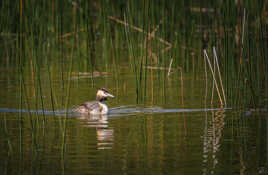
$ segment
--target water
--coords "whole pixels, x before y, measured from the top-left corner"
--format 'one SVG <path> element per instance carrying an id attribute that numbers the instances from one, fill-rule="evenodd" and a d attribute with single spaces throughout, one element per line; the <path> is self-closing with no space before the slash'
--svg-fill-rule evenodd
<path id="1" fill-rule="evenodd" d="M 204 174 L 268 174 L 268 146 L 267 94 L 267 27 L 265 1 L 226 2 L 222 1 L 195 2 L 187 1 L 82 1 L 46 1 L 38 3 L 32 3 L 4 1 L 0 3 L 1 26 L 0 37 L 1 50 L 0 57 L 0 174 L 101 174 L 185 174 L 189 175 Z M 72 112 L 73 108 L 87 101 L 95 99 L 97 88 L 106 87 L 115 98 L 107 100 L 110 111 L 110 115 L 98 115 L 94 116 L 80 115 Z M 202 52 L 205 47 L 212 62 L 214 45 L 217 51 L 223 83 L 228 101 L 226 108 L 221 107 L 208 65 L 204 64 Z M 215 78 L 219 81 L 218 73 Z"/>
<path id="2" fill-rule="evenodd" d="M 198 79 L 192 72 L 184 73 L 183 87 L 179 76 L 174 73 L 167 79 L 165 71 L 148 73 L 146 95 L 140 97 L 137 102 L 135 79 L 132 70 L 126 69 L 124 63 L 120 66 L 120 77 L 110 73 L 103 76 L 76 78 L 62 78 L 56 71 L 51 73 L 53 77 L 51 82 L 48 81 L 47 71 L 44 67 L 40 73 L 40 82 L 26 74 L 25 79 L 25 86 L 21 86 L 18 72 L 10 73 L 1 68 L 1 75 L 0 108 L 0 171 L 4 174 L 252 174 L 267 173 L 267 109 L 240 109 L 229 107 L 221 109 L 215 92 L 211 106 L 211 88 L 206 89 L 204 72 L 199 72 Z M 72 108 L 86 101 L 95 99 L 97 87 L 106 87 L 116 97 L 108 100 L 107 104 L 111 110 L 109 116 L 95 116 L 79 115 L 69 112 Z M 57 70 L 57 65 L 51 65 L 51 70 Z M 51 93 L 50 85 L 53 89 Z"/>
<path id="3" fill-rule="evenodd" d="M 9 74 L 9 80 L 2 76 L 1 95 L 0 112 L 0 169 L 3 174 L 242 174 L 255 174 L 267 172 L 267 118 L 267 109 L 238 109 L 230 107 L 220 109 L 219 100 L 214 93 L 213 105 L 211 105 L 211 88 L 206 89 L 205 80 L 201 73 L 199 79 L 192 77 L 192 73 L 185 73 L 182 87 L 179 79 L 175 74 L 166 80 L 166 85 L 161 85 L 165 72 L 153 72 L 153 77 L 148 76 L 147 95 L 140 98 L 138 104 L 135 91 L 135 77 L 130 70 L 122 70 L 120 78 L 112 74 L 102 77 L 94 77 L 94 86 L 91 86 L 91 78 L 64 79 L 62 84 L 61 76 L 55 73 L 52 83 L 47 82 L 47 73 L 45 68 L 41 73 L 41 83 L 36 85 L 34 80 L 26 76 L 26 85 L 21 97 L 19 79 L 11 80 L 13 75 Z M 116 97 L 107 101 L 110 111 L 109 115 L 96 116 L 80 115 L 71 112 L 72 108 L 86 101 L 95 99 L 97 87 L 106 87 Z M 54 112 L 52 107 L 50 85 L 53 85 L 53 92 Z M 68 84 L 70 84 L 70 97 L 66 96 Z M 70 101 L 66 106 L 66 98 Z M 42 96 L 40 90 L 40 85 L 42 89 Z M 6 71 L 2 70 L 3 75 Z"/>
<path id="4" fill-rule="evenodd" d="M 71 113 L 64 115 L 64 110 L 57 110 L 53 116 L 53 111 L 31 110 L 32 111 L 8 108 L 0 108 L 1 131 L 0 138 L 0 170 L 6 174 L 128 174 L 237 174 L 241 173 L 248 174 L 257 174 L 261 172 L 267 172 L 266 163 L 267 133 L 265 111 L 247 110 L 212 108 L 169 108 L 157 106 L 150 106 L 119 104 L 114 102 L 109 104 L 111 111 L 110 115 L 96 116 L 78 115 Z"/>

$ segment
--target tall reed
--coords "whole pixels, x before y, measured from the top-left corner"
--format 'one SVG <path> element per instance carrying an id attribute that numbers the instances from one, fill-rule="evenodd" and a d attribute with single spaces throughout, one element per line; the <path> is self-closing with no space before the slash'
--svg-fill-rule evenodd
<path id="1" fill-rule="evenodd" d="M 168 67 L 172 57 L 173 61 L 172 67 L 180 67 L 195 78 L 203 71 L 202 52 L 202 43 L 206 48 L 208 55 L 213 55 L 213 46 L 217 47 L 218 68 L 221 72 L 222 79 L 219 83 L 220 89 L 224 88 L 226 97 L 231 106 L 258 106 L 265 103 L 261 96 L 268 93 L 264 83 L 267 79 L 266 42 L 265 1 L 259 1 L 255 4 L 248 0 L 242 3 L 228 1 L 224 2 L 200 2 L 182 1 L 178 2 L 152 1 L 121 1 L 117 3 L 105 1 L 95 2 L 79 2 L 69 1 L 65 3 L 53 1 L 39 3 L 32 1 L 19 1 L 16 5 L 11 7 L 8 1 L 3 2 L 1 8 L 1 15 L 10 14 L 9 21 L 3 18 L 0 24 L 4 32 L 11 36 L 12 32 L 16 33 L 16 47 L 20 53 L 16 60 L 20 68 L 20 73 L 25 76 L 28 70 L 24 69 L 32 61 L 32 69 L 35 85 L 35 109 L 45 109 L 47 100 L 43 97 L 47 92 L 41 77 L 48 75 L 49 81 L 53 83 L 52 71 L 55 63 L 59 63 L 61 79 L 61 91 L 67 93 L 68 68 L 70 48 L 74 47 L 73 53 L 74 60 L 73 71 L 90 71 L 92 75 L 95 70 L 103 69 L 107 72 L 112 70 L 111 78 L 120 77 L 120 62 L 127 62 L 131 67 L 135 89 L 137 103 L 145 102 L 151 88 L 148 82 L 148 66 L 163 67 Z M 168 71 L 159 69 L 155 71 L 151 71 L 153 76 L 157 77 L 161 93 L 166 94 L 167 82 L 166 75 Z M 55 96 L 53 85 L 49 83 L 50 103 L 53 110 L 59 106 L 65 106 L 64 94 L 61 100 Z M 55 55 L 47 56 L 42 50 L 43 46 L 47 48 L 46 52 L 55 51 Z M 20 23 L 12 25 L 12 21 L 16 18 L 13 14 L 17 14 Z M 91 88 L 95 86 L 93 75 L 88 83 Z M 11 50 L 7 44 L 5 52 L 11 55 Z M 125 48 L 128 52 L 129 57 L 122 57 Z M 71 38 L 76 37 L 75 45 L 73 46 Z M 111 61 L 114 69 L 109 69 Z M 31 9 L 31 3 L 37 7 Z M 202 40 L 204 34 L 208 37 Z M 45 64 L 46 71 L 42 70 Z M 61 104 L 57 105 L 59 100 Z"/>

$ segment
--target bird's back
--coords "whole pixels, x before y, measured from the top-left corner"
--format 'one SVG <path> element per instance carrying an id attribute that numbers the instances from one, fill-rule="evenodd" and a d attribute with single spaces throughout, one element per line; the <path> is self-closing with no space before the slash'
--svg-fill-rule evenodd
<path id="1" fill-rule="evenodd" d="M 79 106 L 74 110 L 75 112 L 84 113 L 101 113 L 102 108 L 99 101 L 92 101 L 90 102 L 86 102 L 83 104 L 82 104 Z"/>

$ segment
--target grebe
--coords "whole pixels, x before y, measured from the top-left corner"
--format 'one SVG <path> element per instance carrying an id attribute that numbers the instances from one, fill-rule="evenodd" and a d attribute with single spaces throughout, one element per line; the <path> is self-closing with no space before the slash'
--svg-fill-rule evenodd
<path id="1" fill-rule="evenodd" d="M 108 93 L 108 91 L 104 88 L 102 88 L 97 91 L 96 100 L 97 101 L 87 102 L 86 102 L 77 107 L 74 111 L 79 113 L 86 114 L 107 114 L 109 110 L 108 111 L 108 107 L 103 102 L 107 100 L 107 97 L 111 97 L 113 98 L 114 96 Z"/>

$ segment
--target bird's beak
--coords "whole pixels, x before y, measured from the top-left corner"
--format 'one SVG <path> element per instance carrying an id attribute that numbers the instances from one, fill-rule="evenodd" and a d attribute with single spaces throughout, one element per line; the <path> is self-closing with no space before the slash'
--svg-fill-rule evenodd
<path id="1" fill-rule="evenodd" d="M 114 98 L 115 97 L 111 94 L 107 93 L 105 93 L 107 98 L 108 97 Z"/>

